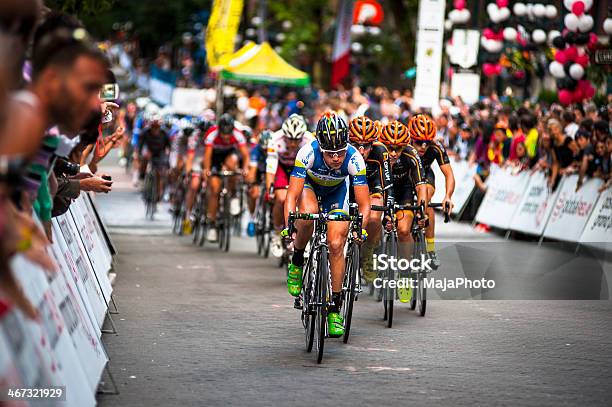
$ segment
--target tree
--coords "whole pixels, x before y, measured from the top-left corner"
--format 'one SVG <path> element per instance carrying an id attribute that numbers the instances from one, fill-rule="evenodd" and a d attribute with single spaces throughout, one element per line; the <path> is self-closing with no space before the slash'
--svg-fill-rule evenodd
<path id="1" fill-rule="evenodd" d="M 269 0 L 268 5 L 271 19 L 278 21 L 289 21 L 292 27 L 287 33 L 282 45 L 282 56 L 289 61 L 296 61 L 301 54 L 305 55 L 303 60 L 306 64 L 306 70 L 310 72 L 315 86 L 325 87 L 325 71 L 329 71 L 325 67 L 329 65 L 329 52 L 331 45 L 330 38 L 326 38 L 326 34 L 335 16 L 335 9 L 331 7 L 330 2 L 325 0 Z"/>

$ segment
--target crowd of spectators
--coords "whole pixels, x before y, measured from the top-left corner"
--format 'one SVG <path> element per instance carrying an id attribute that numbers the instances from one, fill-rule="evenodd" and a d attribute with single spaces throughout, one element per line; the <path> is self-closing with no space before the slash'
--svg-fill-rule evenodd
<path id="1" fill-rule="evenodd" d="M 13 274 L 20 271 L 11 269 L 11 260 L 18 253 L 47 270 L 53 271 L 55 267 L 47 249 L 54 238 L 51 225 L 52 218 L 63 214 L 82 191 L 109 193 L 113 183 L 109 175 L 98 172 L 98 164 L 124 137 L 123 128 L 116 125 L 116 113 L 118 106 L 110 100 L 101 100 L 100 92 L 104 85 L 114 83 L 114 77 L 107 58 L 79 21 L 69 15 L 45 10 L 37 0 L 7 0 L 0 3 L 0 53 L 3 62 L 0 67 L 0 288 L 3 298 L 7 298 L 31 318 L 37 318 L 37 309 L 28 301 Z"/>

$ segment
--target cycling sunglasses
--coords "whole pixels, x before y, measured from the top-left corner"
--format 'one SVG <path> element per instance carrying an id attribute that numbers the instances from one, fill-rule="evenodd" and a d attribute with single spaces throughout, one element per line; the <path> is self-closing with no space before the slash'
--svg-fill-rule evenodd
<path id="1" fill-rule="evenodd" d="M 343 148 L 338 150 L 326 150 L 322 148 L 320 148 L 320 149 L 322 153 L 332 157 L 338 157 L 343 156 L 346 154 L 348 147 L 348 145 Z"/>
<path id="2" fill-rule="evenodd" d="M 397 153 L 398 154 L 402 152 L 404 150 L 405 146 L 387 146 L 387 149 L 391 152 Z"/>
<path id="3" fill-rule="evenodd" d="M 364 150 L 368 150 L 372 148 L 373 144 L 374 143 L 366 143 L 364 144 L 354 144 L 354 146 L 356 149 L 360 149 L 363 148 Z"/>

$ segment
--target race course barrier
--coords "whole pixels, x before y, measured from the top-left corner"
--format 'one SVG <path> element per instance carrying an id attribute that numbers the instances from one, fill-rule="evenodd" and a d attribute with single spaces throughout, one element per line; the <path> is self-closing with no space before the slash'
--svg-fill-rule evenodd
<path id="1" fill-rule="evenodd" d="M 38 320 L 31 320 L 0 294 L 0 404 L 8 406 L 25 406 L 29 403 L 7 397 L 8 389 L 62 387 L 62 398 L 38 400 L 34 404 L 83 407 L 95 405 L 100 382 L 105 369 L 113 386 L 108 363 L 109 359 L 101 339 L 102 327 L 107 319 L 112 324 L 109 305 L 113 301 L 109 273 L 112 267 L 112 251 L 94 203 L 89 195 L 84 193 L 72 203 L 68 212 L 52 220 L 53 242 L 48 251 L 57 266 L 58 272 L 47 272 L 21 255 L 15 255 L 11 261 L 11 267 L 26 296 L 39 312 Z"/>

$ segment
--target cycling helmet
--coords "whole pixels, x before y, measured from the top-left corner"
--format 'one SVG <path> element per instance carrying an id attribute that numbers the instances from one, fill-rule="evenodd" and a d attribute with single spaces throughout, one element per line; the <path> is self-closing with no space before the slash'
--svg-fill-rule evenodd
<path id="1" fill-rule="evenodd" d="M 260 133 L 258 142 L 261 147 L 263 148 L 267 148 L 268 144 L 271 140 L 272 136 L 272 132 L 269 130 L 264 130 Z"/>
<path id="2" fill-rule="evenodd" d="M 302 139 L 307 130 L 307 126 L 304 118 L 300 115 L 294 113 L 287 118 L 284 122 L 282 126 L 282 130 L 284 135 L 287 139 L 292 139 L 297 140 Z"/>
<path id="3" fill-rule="evenodd" d="M 371 119 L 365 116 L 359 116 L 352 119 L 349 123 L 349 135 L 350 141 L 356 143 L 360 144 L 364 144 L 371 143 L 377 140 L 379 135 L 379 123 L 371 120 Z"/>
<path id="4" fill-rule="evenodd" d="M 428 115 L 424 114 L 417 114 L 411 118 L 408 124 L 408 128 L 410 135 L 410 139 L 417 141 L 432 141 L 436 134 L 436 126 L 434 122 Z"/>
<path id="5" fill-rule="evenodd" d="M 399 121 L 395 120 L 390 122 L 383 126 L 380 132 L 380 140 L 383 144 L 391 146 L 405 146 L 409 143 L 410 139 L 410 135 L 408 130 L 406 126 Z"/>
<path id="6" fill-rule="evenodd" d="M 218 124 L 219 132 L 223 134 L 230 134 L 233 132 L 234 128 L 234 120 L 233 118 L 230 114 L 226 113 L 219 118 Z"/>
<path id="7" fill-rule="evenodd" d="M 348 144 L 348 128 L 344 120 L 334 111 L 328 111 L 322 114 L 317 124 L 316 133 L 316 137 L 322 150 L 326 150 L 335 151 L 345 149 Z"/>

